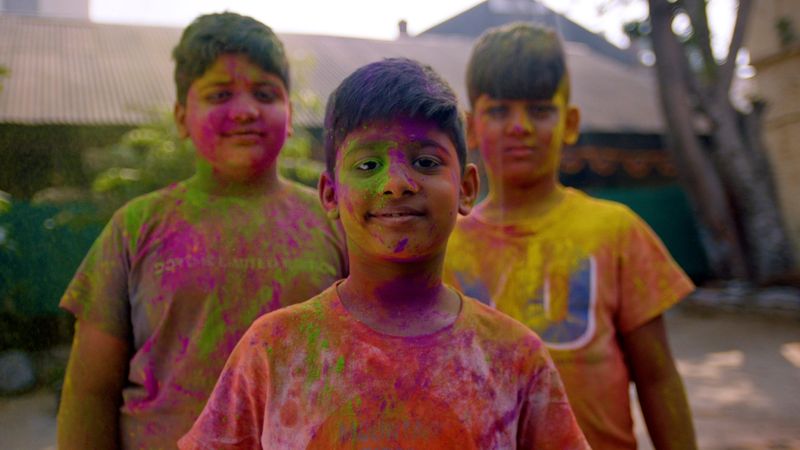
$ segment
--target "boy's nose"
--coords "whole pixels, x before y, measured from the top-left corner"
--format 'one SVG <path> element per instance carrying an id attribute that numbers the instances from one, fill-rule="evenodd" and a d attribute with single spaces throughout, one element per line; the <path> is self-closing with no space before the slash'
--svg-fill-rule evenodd
<path id="1" fill-rule="evenodd" d="M 230 118 L 239 122 L 249 122 L 258 116 L 259 111 L 254 100 L 248 98 L 244 95 L 239 97 L 231 104 L 231 108 L 229 114 Z"/>
<path id="2" fill-rule="evenodd" d="M 523 135 L 532 134 L 534 130 L 533 124 L 527 112 L 524 108 L 516 107 L 511 110 L 507 127 L 508 132 L 513 135 Z"/>
<path id="3" fill-rule="evenodd" d="M 387 173 L 387 179 L 384 188 L 384 195 L 393 196 L 399 196 L 415 194 L 419 191 L 419 184 L 415 178 L 412 169 L 408 165 L 403 162 L 394 162 L 390 164 Z"/>

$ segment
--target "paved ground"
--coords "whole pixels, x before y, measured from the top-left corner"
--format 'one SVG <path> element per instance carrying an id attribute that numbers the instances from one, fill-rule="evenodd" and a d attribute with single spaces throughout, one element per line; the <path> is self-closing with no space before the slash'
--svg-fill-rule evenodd
<path id="1" fill-rule="evenodd" d="M 769 317 L 744 313 L 701 312 L 684 309 L 671 313 L 667 318 L 673 350 L 688 390 L 701 449 L 716 450 L 737 450 L 800 449 L 800 322 L 797 318 Z M 14 398 L 0 398 L 0 450 L 39 450 L 55 448 L 55 396 L 45 389 Z M 645 436 L 639 440 L 641 449 L 650 449 L 649 440 Z"/>

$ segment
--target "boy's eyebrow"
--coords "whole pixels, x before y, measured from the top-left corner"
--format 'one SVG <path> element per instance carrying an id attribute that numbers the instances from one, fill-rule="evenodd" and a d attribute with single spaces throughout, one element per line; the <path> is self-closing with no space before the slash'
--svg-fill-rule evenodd
<path id="1" fill-rule="evenodd" d="M 362 150 L 372 151 L 377 150 L 385 150 L 397 144 L 397 140 L 389 138 L 383 139 L 379 138 L 375 139 L 366 139 L 362 138 L 351 141 L 346 147 L 342 148 L 342 157 L 346 157 L 352 154 Z M 444 147 L 437 141 L 428 137 L 423 137 L 417 138 L 413 137 L 409 137 L 407 145 L 415 149 L 419 149 L 429 147 L 433 147 L 442 152 L 447 153 Z"/>
<path id="2" fill-rule="evenodd" d="M 361 150 L 374 150 L 391 145 L 394 141 L 387 139 L 369 139 L 359 138 L 351 141 L 345 146 L 342 149 L 342 156 L 345 157 L 348 155 Z"/>
<path id="3" fill-rule="evenodd" d="M 225 75 L 218 75 L 202 81 L 199 83 L 204 86 L 212 86 L 227 85 L 232 83 L 233 81 L 232 77 Z M 254 80 L 253 84 L 261 86 L 280 87 L 280 84 L 274 80 L 267 78 L 262 79 L 258 79 Z"/>

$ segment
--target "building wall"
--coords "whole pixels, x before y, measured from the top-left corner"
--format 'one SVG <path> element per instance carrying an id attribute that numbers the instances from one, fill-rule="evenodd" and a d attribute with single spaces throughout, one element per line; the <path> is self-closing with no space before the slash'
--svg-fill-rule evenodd
<path id="1" fill-rule="evenodd" d="M 745 44 L 750 51 L 751 63 L 756 68 L 755 85 L 755 94 L 768 103 L 764 125 L 765 139 L 787 225 L 794 241 L 796 252 L 800 255 L 800 200 L 800 147 L 800 10 L 800 0 L 761 0 L 754 3 Z"/>

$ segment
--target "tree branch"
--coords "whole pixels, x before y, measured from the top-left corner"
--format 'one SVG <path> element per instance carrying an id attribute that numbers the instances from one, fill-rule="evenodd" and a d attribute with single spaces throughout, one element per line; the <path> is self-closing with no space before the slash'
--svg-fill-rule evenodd
<path id="1" fill-rule="evenodd" d="M 713 80 L 716 75 L 717 64 L 712 51 L 706 6 L 706 0 L 684 0 L 685 8 L 690 18 L 693 29 L 696 44 L 703 57 L 704 68 L 707 72 L 708 79 L 705 81 L 713 83 Z"/>
<path id="2" fill-rule="evenodd" d="M 721 101 L 726 100 L 730 89 L 736 66 L 736 59 L 738 52 L 742 45 L 744 38 L 746 25 L 749 19 L 752 8 L 752 0 L 739 0 L 737 16 L 726 60 L 720 67 L 718 80 L 714 97 L 716 101 Z"/>

